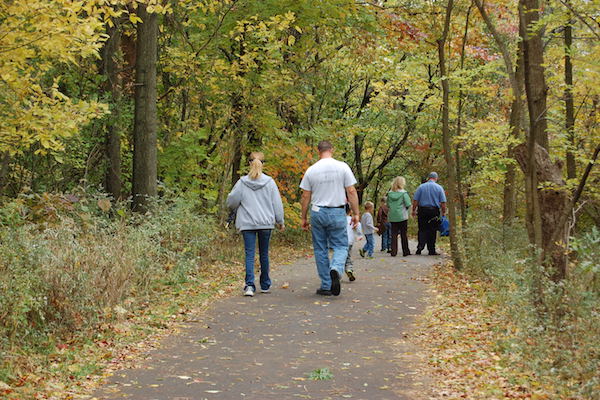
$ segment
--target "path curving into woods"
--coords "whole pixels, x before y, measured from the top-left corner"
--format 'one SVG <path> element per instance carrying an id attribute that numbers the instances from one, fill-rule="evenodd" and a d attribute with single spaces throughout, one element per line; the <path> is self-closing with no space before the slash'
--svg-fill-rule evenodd
<path id="1" fill-rule="evenodd" d="M 416 349 L 402 338 L 412 329 L 413 318 L 424 310 L 426 285 L 422 280 L 441 257 L 415 256 L 394 258 L 377 251 L 375 259 L 365 260 L 354 254 L 357 281 L 350 283 L 344 278 L 340 297 L 322 297 L 315 294 L 318 282 L 313 258 L 306 258 L 290 265 L 275 267 L 272 276 L 274 290 L 269 294 L 256 294 L 253 298 L 243 297 L 237 292 L 233 296 L 218 301 L 198 320 L 187 325 L 180 334 L 167 338 L 159 349 L 151 351 L 141 368 L 116 372 L 93 396 L 98 399 L 174 400 L 231 399 L 419 399 L 424 386 L 417 373 Z M 311 380 L 310 375 L 314 370 L 328 368 L 333 377 L 323 380 Z"/>

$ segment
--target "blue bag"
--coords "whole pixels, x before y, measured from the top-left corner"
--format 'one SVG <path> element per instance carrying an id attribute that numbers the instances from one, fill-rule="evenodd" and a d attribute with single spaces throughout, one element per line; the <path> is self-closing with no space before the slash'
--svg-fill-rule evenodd
<path id="1" fill-rule="evenodd" d="M 441 222 L 438 229 L 440 233 L 440 236 L 449 236 L 450 234 L 450 226 L 448 218 L 446 216 L 442 216 L 444 217 L 441 217 Z"/>

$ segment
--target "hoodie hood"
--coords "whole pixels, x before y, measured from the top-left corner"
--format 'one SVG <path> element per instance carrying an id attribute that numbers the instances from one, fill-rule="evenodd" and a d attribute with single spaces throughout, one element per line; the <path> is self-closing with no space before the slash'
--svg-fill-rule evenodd
<path id="1" fill-rule="evenodd" d="M 388 199 L 392 202 L 394 202 L 398 201 L 404 197 L 404 193 L 406 193 L 406 191 L 402 190 L 404 191 L 397 191 L 399 192 L 394 191 L 390 191 L 387 195 Z"/>
<path id="2" fill-rule="evenodd" d="M 271 178 L 265 174 L 261 174 L 261 175 L 258 179 L 254 180 L 249 178 L 247 175 L 241 178 L 241 182 L 246 186 L 255 191 L 260 189 L 262 188 L 270 182 Z"/>

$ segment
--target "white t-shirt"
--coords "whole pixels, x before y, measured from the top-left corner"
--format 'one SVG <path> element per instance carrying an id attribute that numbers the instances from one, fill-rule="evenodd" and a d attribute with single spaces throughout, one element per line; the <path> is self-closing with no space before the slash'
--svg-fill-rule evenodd
<path id="1" fill-rule="evenodd" d="M 307 169 L 301 182 L 300 188 L 312 192 L 311 200 L 313 205 L 324 207 L 338 207 L 346 204 L 346 192 L 345 188 L 353 185 L 357 182 L 349 166 L 344 162 L 336 160 L 332 158 L 325 158 L 320 160 Z"/>

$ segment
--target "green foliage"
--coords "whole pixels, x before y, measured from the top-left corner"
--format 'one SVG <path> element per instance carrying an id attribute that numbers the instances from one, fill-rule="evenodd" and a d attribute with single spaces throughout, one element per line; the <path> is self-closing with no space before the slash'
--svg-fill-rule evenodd
<path id="1" fill-rule="evenodd" d="M 163 2 L 156 0 L 84 0 L 1 2 L 0 8 L 0 192 L 3 204 L 0 209 L 0 330 L 7 346 L 20 336 L 27 340 L 64 331 L 88 329 L 126 299 L 146 296 L 158 285 L 177 285 L 193 277 L 215 234 L 212 219 L 201 214 L 219 215 L 235 174 L 243 173 L 249 151 L 264 150 L 267 160 L 265 172 L 275 177 L 283 197 L 288 227 L 299 224 L 299 179 L 315 157 L 314 144 L 325 137 L 335 142 L 336 156 L 351 164 L 364 190 L 363 199 L 378 200 L 396 175 L 406 175 L 410 194 L 429 171 L 438 170 L 443 186 L 447 183 L 440 138 L 440 82 L 445 78 L 450 84 L 450 122 L 466 205 L 468 272 L 492 280 L 499 289 L 492 299 L 518 317 L 523 341 L 505 348 L 520 355 L 534 348 L 539 355 L 527 361 L 541 375 L 594 384 L 592 354 L 590 332 L 596 332 L 599 298 L 598 231 L 589 228 L 600 223 L 600 190 L 598 169 L 595 165 L 581 199 L 583 212 L 571 244 L 575 254 L 566 282 L 555 286 L 529 257 L 528 240 L 520 228 L 500 226 L 503 184 L 508 165 L 515 163 L 509 149 L 524 140 L 523 134 L 512 138 L 508 124 L 512 97 L 499 49 L 472 3 L 456 2 L 447 47 L 448 77 L 439 77 L 436 43 L 446 2 L 403 1 L 359 2 L 352 0 L 266 0 L 258 1 L 214 0 Z M 548 120 L 551 156 L 558 161 L 573 151 L 579 178 L 600 138 L 599 33 L 597 23 L 598 0 L 568 2 L 578 15 L 573 17 L 563 2 L 550 0 L 543 15 L 548 101 Z M 108 125 L 120 134 L 122 195 L 130 192 L 131 180 L 135 42 L 138 2 L 161 15 L 158 71 L 159 155 L 158 175 L 164 197 L 147 217 L 131 215 L 126 202 L 115 204 L 101 192 L 89 194 L 106 183 Z M 565 89 L 563 63 L 564 51 L 561 34 L 568 20 L 576 32 L 570 53 L 574 62 L 575 138 L 571 138 L 565 127 Z M 513 57 L 519 42 L 516 2 L 500 0 L 485 4 Z M 100 50 L 112 26 L 122 35 L 114 57 L 119 82 L 111 82 L 99 67 Z M 278 237 L 283 241 L 306 238 L 306 234 L 293 230 Z M 522 191 L 517 189 L 517 217 L 525 211 Z M 569 356 L 576 365 L 570 373 L 565 366 Z M 570 179 L 565 187 L 574 189 L 579 179 Z M 524 187 L 519 172 L 514 186 Z M 582 343 L 579 353 L 572 343 Z"/>
<path id="2" fill-rule="evenodd" d="M 333 375 L 328 368 L 321 368 L 313 370 L 309 375 L 308 378 L 310 380 L 331 380 L 333 377 Z"/>

